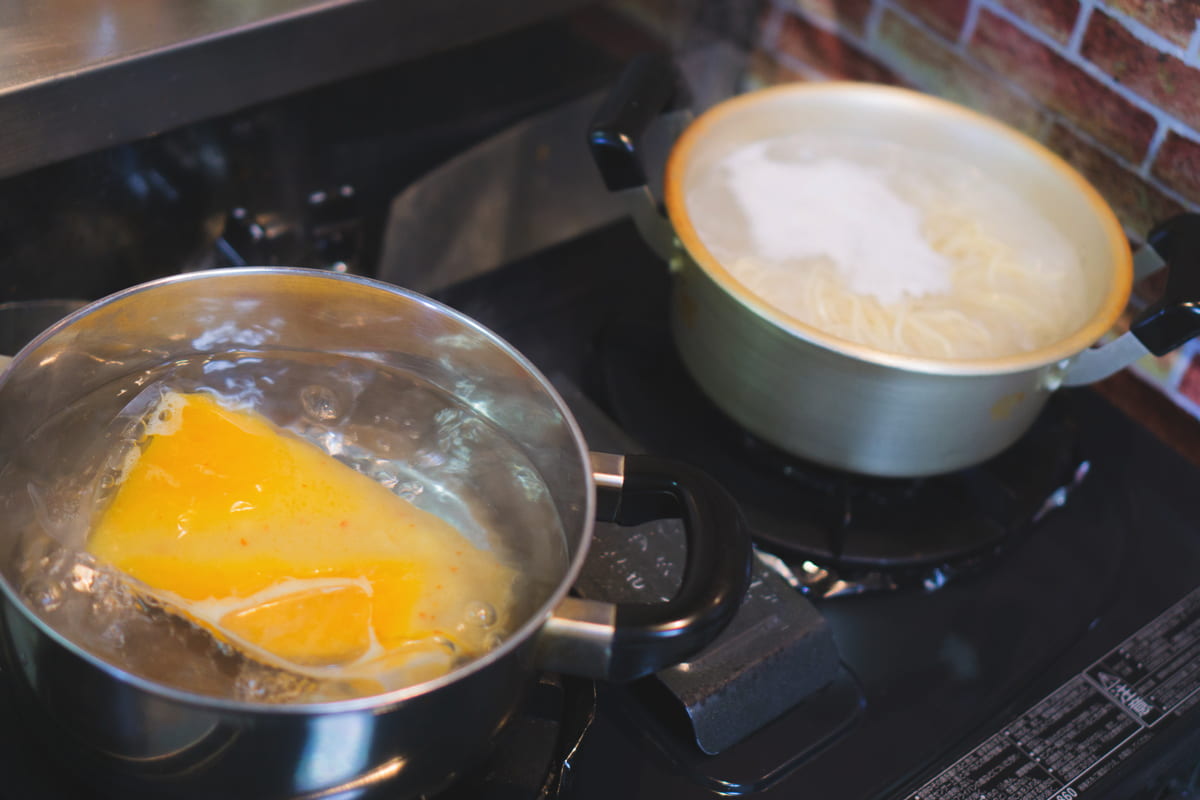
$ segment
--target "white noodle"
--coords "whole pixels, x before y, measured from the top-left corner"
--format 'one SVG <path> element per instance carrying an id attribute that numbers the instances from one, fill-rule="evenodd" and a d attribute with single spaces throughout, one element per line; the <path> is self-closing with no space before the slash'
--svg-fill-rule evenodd
<path id="1" fill-rule="evenodd" d="M 781 181 L 767 188 L 776 195 L 755 195 L 744 181 L 732 192 L 728 165 L 746 165 L 751 157 L 743 150 L 720 162 L 688 190 L 689 211 L 702 241 L 750 291 L 788 314 L 827 333 L 882 350 L 931 358 L 966 359 L 1002 356 L 1028 351 L 1062 339 L 1082 325 L 1089 315 L 1083 301 L 1083 267 L 1069 241 L 1005 189 L 983 178 L 970 165 L 885 145 L 790 137 L 751 147 L 778 172 L 789 164 L 803 164 L 808 171 L 795 175 L 851 174 L 847 159 L 854 158 L 855 186 L 869 178 L 896 190 L 885 202 L 894 214 L 895 202 L 910 203 L 920 221 L 919 233 L 931 253 L 948 264 L 948 290 L 931 289 L 930 260 L 916 266 L 911 260 L 926 258 L 908 241 L 891 262 L 877 263 L 886 246 L 852 250 L 877 261 L 869 265 L 839 263 L 832 252 L 784 246 L 787 237 L 830 227 L 839 229 L 825 238 L 841 242 L 884 237 L 897 226 L 880 225 L 876 208 L 833 209 L 825 219 L 823 208 L 834 202 L 849 202 L 842 192 L 823 205 L 819 197 L 807 197 L 802 204 L 789 206 L 779 196 Z M 745 221 L 748 207 L 762 208 L 767 201 L 774 201 L 773 212 L 755 225 L 729 225 L 730 214 Z M 878 295 L 862 290 L 863 276 L 882 276 L 885 269 L 889 293 Z M 780 209 L 804 209 L 806 225 L 788 229 L 788 217 Z M 768 257 L 754 244 L 772 236 L 770 251 L 783 257 Z M 907 286 L 902 271 L 910 266 L 921 273 Z M 802 180 L 785 188 L 790 193 L 803 194 L 805 187 Z M 841 230 L 852 223 L 861 226 L 859 230 Z M 706 220 L 720 219 L 721 225 L 706 225 Z M 769 172 L 758 163 L 756 173 Z M 882 190 L 867 194 L 884 197 Z"/>

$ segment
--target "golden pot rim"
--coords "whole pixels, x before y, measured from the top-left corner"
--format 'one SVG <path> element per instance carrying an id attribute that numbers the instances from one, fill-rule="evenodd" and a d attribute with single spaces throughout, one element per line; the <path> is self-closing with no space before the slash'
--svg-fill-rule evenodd
<path id="1" fill-rule="evenodd" d="M 795 82 L 751 91 L 720 102 L 697 117 L 679 137 L 669 153 L 664 176 L 664 194 L 667 211 L 680 245 L 697 265 L 728 294 L 753 313 L 798 338 L 858 360 L 907 371 L 945 375 L 1003 374 L 1030 370 L 1065 361 L 1099 342 L 1114 326 L 1128 303 L 1133 281 L 1132 252 L 1119 220 L 1105 199 L 1074 167 L 1031 137 L 991 117 L 939 97 L 912 90 L 887 85 L 845 81 L 815 83 Z M 692 155 L 714 126 L 763 103 L 789 96 L 844 95 L 848 103 L 881 98 L 902 102 L 915 113 L 939 116 L 1020 147 L 1045 164 L 1059 179 L 1079 193 L 1103 231 L 1112 272 L 1108 290 L 1089 320 L 1069 336 L 1031 351 L 997 357 L 969 359 L 949 359 L 911 356 L 882 350 L 828 333 L 776 308 L 745 287 L 702 243 L 686 209 L 683 185 L 685 172 Z"/>

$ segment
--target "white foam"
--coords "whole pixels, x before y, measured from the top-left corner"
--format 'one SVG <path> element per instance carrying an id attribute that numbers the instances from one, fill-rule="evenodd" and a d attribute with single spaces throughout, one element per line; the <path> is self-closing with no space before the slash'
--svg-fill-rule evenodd
<path id="1" fill-rule="evenodd" d="M 777 263 L 823 256 L 833 262 L 851 292 L 875 297 L 882 303 L 893 303 L 903 298 L 948 292 L 951 287 L 951 262 L 934 250 L 921 233 L 922 216 L 920 210 L 892 190 L 883 171 L 831 155 L 799 162 L 772 157 L 769 139 L 736 150 L 721 162 L 730 191 L 747 221 L 754 253 Z"/>

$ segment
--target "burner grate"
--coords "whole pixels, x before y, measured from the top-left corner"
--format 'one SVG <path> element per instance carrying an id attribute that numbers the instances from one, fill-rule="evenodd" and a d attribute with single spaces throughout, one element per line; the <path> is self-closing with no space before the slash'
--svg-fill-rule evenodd
<path id="1" fill-rule="evenodd" d="M 1068 402 L 1056 395 L 1030 432 L 1002 454 L 982 464 L 955 473 L 916 479 L 873 478 L 823 467 L 792 456 L 742 430 L 705 397 L 679 360 L 665 319 L 645 314 L 615 316 L 603 330 L 594 354 L 596 378 L 589 389 L 596 401 L 635 439 L 651 451 L 694 463 L 714 475 L 740 502 L 758 543 L 794 564 L 833 573 L 844 583 L 839 592 L 870 588 L 939 587 L 949 578 L 982 566 L 1020 540 L 1047 508 L 1058 506 L 1086 468 Z"/>

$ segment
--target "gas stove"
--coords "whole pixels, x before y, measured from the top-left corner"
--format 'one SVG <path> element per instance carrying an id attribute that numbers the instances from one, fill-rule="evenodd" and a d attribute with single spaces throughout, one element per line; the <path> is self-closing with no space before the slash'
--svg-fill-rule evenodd
<path id="1" fill-rule="evenodd" d="M 123 258 L 107 245 L 92 260 L 56 257 L 60 229 L 49 223 L 31 230 L 19 265 L 49 261 L 81 265 L 42 283 L 28 269 L 3 300 L 49 293 L 90 297 L 165 272 L 251 261 L 323 266 L 378 275 L 431 294 L 499 333 L 548 375 L 571 406 L 593 450 L 652 453 L 700 465 L 730 490 L 744 510 L 759 551 L 753 581 L 739 617 L 718 641 L 687 664 L 624 687 L 555 675 L 539 675 L 484 766 L 447 790 L 451 799 L 765 797 L 899 800 L 1200 797 L 1200 472 L 1089 389 L 1059 391 L 1029 434 L 992 461 L 952 475 L 912 481 L 861 478 L 799 462 L 738 429 L 705 399 L 676 358 L 667 323 L 668 269 L 608 206 L 576 231 L 535 246 L 535 234 L 483 254 L 504 256 L 493 269 L 474 250 L 439 283 L 387 270 L 387 205 L 400 189 L 444 159 L 517 119 L 602 87 L 618 67 L 581 48 L 557 27 L 482 44 L 493 82 L 478 82 L 479 52 L 455 54 L 366 79 L 348 94 L 339 87 L 23 177 L 0 188 L 20 195 L 32 184 L 59 186 L 72 198 L 94 172 L 109 176 L 72 224 L 114 205 L 105 198 L 139 176 L 159 174 L 177 201 L 128 213 L 130 232 L 151 219 L 224 234 L 214 243 L 195 236 L 141 242 L 154 257 Z M 664 521 L 629 530 L 600 525 L 578 592 L 616 600 L 657 599 L 678 580 L 679 529 Z M 13 681 L 0 673 L 0 799 L 45 800 L 104 795 L 104 787 L 85 786 L 45 740 Z M 397 85 L 429 113 L 410 128 L 402 108 L 363 111 Z M 438 196 L 413 193 L 409 209 L 469 214 L 460 191 Z M 222 168 L 184 182 L 158 162 L 192 150 L 199 156 L 179 163 Z M 435 227 L 431 245 L 452 243 L 472 221 L 455 219 Z M 348 789 L 342 797 L 393 798 L 385 780 Z M 308 132 L 299 147 L 267 146 L 297 130 Z M 509 56 L 543 53 L 559 70 Z M 561 182 L 543 187 L 543 200 L 561 194 Z M 132 272 L 110 268 L 109 261 L 141 265 Z M 560 208 L 564 231 L 575 209 Z M 511 139 L 491 155 L 514 153 Z"/>
<path id="2" fill-rule="evenodd" d="M 771 684 L 786 712 L 712 755 L 697 745 L 697 727 L 665 680 L 598 688 L 594 719 L 569 762 L 567 797 L 700 797 L 743 794 L 792 797 L 911 798 L 1189 797 L 1200 794 L 1195 768 L 1200 757 L 1200 501 L 1194 492 L 1200 473 L 1089 390 L 1061 391 L 1028 436 L 992 461 L 961 473 L 918 482 L 865 480 L 794 462 L 739 432 L 710 407 L 682 371 L 669 339 L 665 308 L 670 275 L 623 223 L 445 291 L 441 298 L 497 331 L 558 381 L 595 449 L 624 445 L 699 463 L 723 481 L 743 506 L 762 556 L 785 573 L 831 631 L 839 662 L 803 697 Z M 777 637 L 767 615 L 731 633 L 737 649 L 752 658 L 757 639 Z M 822 668 L 801 646 L 794 672 Z M 817 636 L 800 644 L 823 647 Z"/>
<path id="3" fill-rule="evenodd" d="M 1200 588 L 1200 473 L 1089 390 L 1062 392 L 1029 436 L 992 463 L 924 484 L 864 481 L 822 470 L 797 478 L 804 465 L 786 460 L 726 430 L 680 372 L 662 319 L 669 276 L 624 222 L 441 292 L 440 298 L 500 333 L 550 375 L 573 408 L 594 450 L 644 450 L 697 461 L 726 480 L 750 519 L 761 559 L 743 618 L 686 668 L 708 677 L 680 683 L 678 670 L 623 687 L 543 675 L 499 741 L 487 767 L 450 790 L 449 797 L 643 798 L 732 795 L 919 800 L 943 798 L 1193 797 L 1200 791 Z M 79 786 L 36 738 L 37 723 L 8 688 L 0 699 L 0 796 L 33 800 L 78 796 Z M 632 533 L 602 525 L 579 590 L 594 591 L 669 591 L 672 563 L 632 575 L 639 554 L 678 546 L 671 530 L 654 523 Z M 629 348 L 612 349 L 613 331 L 633 319 L 641 346 L 629 368 L 664 378 L 665 387 L 648 381 L 638 404 L 660 403 L 675 423 L 646 425 L 622 406 L 613 372 Z M 829 549 L 828 498 L 867 497 L 869 534 L 887 542 L 883 556 Z M 821 546 L 791 535 L 819 528 Z M 814 571 L 840 575 L 839 584 L 812 579 Z M 898 503 L 889 529 L 879 508 Z M 369 796 L 389 797 L 385 782 L 370 788 Z M 898 556 L 911 541 L 913 557 Z"/>

